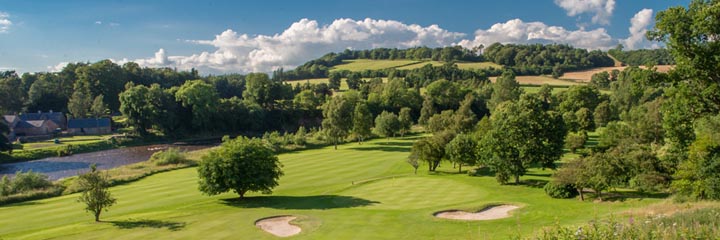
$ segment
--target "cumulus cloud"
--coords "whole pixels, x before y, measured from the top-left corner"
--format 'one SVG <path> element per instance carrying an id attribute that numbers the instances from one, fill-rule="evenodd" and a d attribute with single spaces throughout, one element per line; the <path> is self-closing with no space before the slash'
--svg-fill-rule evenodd
<path id="1" fill-rule="evenodd" d="M 583 14 L 593 14 L 592 22 L 596 24 L 607 25 L 610 23 L 610 17 L 612 16 L 615 6 L 615 0 L 555 0 L 555 4 L 566 10 L 568 16 L 577 16 Z"/>
<path id="2" fill-rule="evenodd" d="M 576 47 L 590 49 L 606 49 L 617 43 L 607 32 L 604 28 L 600 28 L 588 31 L 582 29 L 571 31 L 559 26 L 549 26 L 541 22 L 525 22 L 519 19 L 514 19 L 503 23 L 498 23 L 493 25 L 488 29 L 480 29 L 475 32 L 475 38 L 472 40 L 463 40 L 457 44 L 467 48 L 471 48 L 482 44 L 486 46 L 496 42 L 505 43 L 559 43 L 568 44 Z"/>
<path id="3" fill-rule="evenodd" d="M 195 68 L 204 73 L 226 73 L 269 72 L 278 68 L 291 69 L 309 60 L 317 58 L 329 52 L 338 52 L 348 49 L 369 49 L 381 47 L 392 48 L 406 48 L 418 46 L 438 47 L 458 45 L 468 48 L 472 48 L 481 44 L 487 46 L 496 42 L 507 43 L 556 43 L 567 44 L 580 48 L 606 50 L 621 42 L 630 48 L 645 47 L 642 37 L 651 22 L 652 10 L 647 9 L 640 12 L 632 19 L 631 36 L 626 39 L 612 38 L 604 28 L 590 30 L 582 29 L 572 30 L 559 26 L 550 26 L 541 22 L 525 22 L 517 18 L 503 23 L 497 23 L 486 29 L 479 29 L 471 36 L 443 29 L 436 25 L 424 26 L 403 23 L 398 21 L 366 19 L 362 20 L 338 19 L 327 25 L 320 25 L 317 21 L 305 19 L 297 21 L 282 32 L 272 35 L 252 35 L 241 33 L 228 29 L 208 40 L 186 40 L 187 43 L 213 47 L 214 50 L 201 52 L 190 55 L 173 55 L 161 48 L 152 57 L 137 59 L 128 59 L 112 60 L 120 64 L 130 61 L 149 67 L 171 67 L 181 69 Z M 56 65 L 48 69 L 58 69 Z"/>
<path id="4" fill-rule="evenodd" d="M 60 72 L 62 71 L 64 67 L 68 65 L 68 62 L 61 62 L 54 66 L 48 66 L 47 68 L 49 72 Z"/>
<path id="5" fill-rule="evenodd" d="M 634 15 L 634 16 L 631 20 L 631 25 L 629 29 L 630 34 L 627 39 L 622 40 L 623 45 L 628 49 L 635 49 L 644 47 L 648 47 L 650 43 L 645 37 L 645 35 L 652 23 L 653 19 L 653 9 L 643 9 Z"/>
<path id="6" fill-rule="evenodd" d="M 4 12 L 0 12 L 0 33 L 7 33 L 10 27 L 13 23 L 9 19 L 10 15 Z"/>
<path id="7" fill-rule="evenodd" d="M 93 24 L 98 25 L 102 25 L 103 22 L 101 21 L 95 21 L 95 23 Z"/>
<path id="8" fill-rule="evenodd" d="M 194 40 L 189 42 L 197 44 L 211 46 L 217 49 L 213 52 L 204 52 L 187 56 L 170 56 L 161 48 L 153 58 L 134 60 L 140 64 L 147 66 L 172 66 L 184 69 L 193 67 L 211 72 L 229 72 L 233 71 L 248 72 L 267 72 L 280 67 L 289 69 L 303 63 L 309 59 L 316 58 L 326 53 L 342 51 L 346 49 L 366 49 L 382 47 L 395 48 L 405 48 L 417 46 L 425 46 L 434 47 L 451 45 L 461 39 L 465 34 L 444 30 L 437 25 L 423 26 L 412 24 L 408 25 L 397 21 L 366 19 L 362 20 L 344 19 L 338 19 L 327 25 L 321 25 L 315 20 L 303 19 L 294 23 L 281 33 L 273 35 L 263 35 L 251 36 L 247 34 L 241 34 L 229 29 L 217 35 L 211 40 Z"/>

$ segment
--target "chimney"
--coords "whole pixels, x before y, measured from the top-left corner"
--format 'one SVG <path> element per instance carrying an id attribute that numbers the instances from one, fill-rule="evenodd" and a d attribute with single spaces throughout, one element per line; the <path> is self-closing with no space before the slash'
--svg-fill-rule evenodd
<path id="1" fill-rule="evenodd" d="M 51 113 L 52 115 L 53 111 L 52 109 L 48 111 L 50 112 L 48 113 Z"/>

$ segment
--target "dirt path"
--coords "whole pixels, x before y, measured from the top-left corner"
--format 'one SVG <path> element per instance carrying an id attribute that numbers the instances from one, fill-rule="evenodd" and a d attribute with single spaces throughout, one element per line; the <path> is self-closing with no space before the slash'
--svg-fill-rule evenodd
<path id="1" fill-rule="evenodd" d="M 440 218 L 450 219 L 461 220 L 491 220 L 505 218 L 510 217 L 509 212 L 519 208 L 518 206 L 510 205 L 501 205 L 499 206 L 495 206 L 484 209 L 478 212 L 473 213 L 462 211 L 454 210 L 438 212 L 433 215 Z"/>
<path id="2" fill-rule="evenodd" d="M 302 230 L 300 227 L 290 224 L 290 222 L 298 217 L 292 216 L 280 216 L 276 217 L 273 217 L 262 219 L 256 222 L 255 225 L 265 231 L 279 237 L 287 237 L 299 234 Z"/>

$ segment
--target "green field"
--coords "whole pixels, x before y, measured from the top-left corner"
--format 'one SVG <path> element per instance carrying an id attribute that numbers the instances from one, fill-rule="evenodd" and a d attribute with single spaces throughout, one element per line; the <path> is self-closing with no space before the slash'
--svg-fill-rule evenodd
<path id="1" fill-rule="evenodd" d="M 297 239 L 505 239 L 519 234 L 527 237 L 542 227 L 558 224 L 577 224 L 662 201 L 654 198 L 630 198 L 599 203 L 583 202 L 574 199 L 560 200 L 550 198 L 537 186 L 548 180 L 549 172 L 533 169 L 523 180 L 527 185 L 499 185 L 492 176 L 474 177 L 456 173 L 451 164 L 443 162 L 439 174 L 428 174 L 422 165 L 417 175 L 412 175 L 412 169 L 405 161 L 413 138 L 399 140 L 374 140 L 362 145 L 353 143 L 342 145 L 335 151 L 331 147 L 281 154 L 280 159 L 285 173 L 273 195 L 251 194 L 247 200 L 237 201 L 237 195 L 229 193 L 211 197 L 202 195 L 197 189 L 197 173 L 194 167 L 154 175 L 132 183 L 110 188 L 118 202 L 102 215 L 104 222 L 94 223 L 90 214 L 83 211 L 76 194 L 0 207 L 0 238 L 41 239 L 51 238 L 66 239 L 239 239 L 274 239 L 275 237 L 256 228 L 253 223 L 260 218 L 288 214 L 301 216 L 295 223 L 304 229 Z M 451 209 L 475 210 L 492 203 L 507 203 L 522 206 L 509 218 L 497 220 L 472 222 L 436 219 L 431 215 L 437 211 Z"/>
<path id="2" fill-rule="evenodd" d="M 378 70 L 390 68 L 394 68 L 418 63 L 421 61 L 411 60 L 383 60 L 361 59 L 354 60 L 343 60 L 344 64 L 338 65 L 333 67 L 330 71 L 341 71 L 346 70 L 351 71 L 374 70 Z"/>
<path id="3" fill-rule="evenodd" d="M 59 138 L 60 142 L 59 144 L 54 144 L 54 139 L 37 142 L 23 143 L 23 150 L 15 150 L 17 151 L 30 150 L 46 148 L 53 148 L 60 147 L 72 144 L 73 145 L 79 145 L 99 142 L 107 140 L 111 135 L 86 135 L 82 136 L 63 137 Z"/>

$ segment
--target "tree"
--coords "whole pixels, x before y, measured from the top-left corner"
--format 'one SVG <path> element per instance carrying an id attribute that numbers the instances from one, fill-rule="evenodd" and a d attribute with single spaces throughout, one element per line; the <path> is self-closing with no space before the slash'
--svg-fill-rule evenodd
<path id="1" fill-rule="evenodd" d="M 399 132 L 402 138 L 402 136 L 403 136 L 410 131 L 413 124 L 413 121 L 410 113 L 412 109 L 405 107 L 400 110 L 400 111 L 398 119 L 399 121 L 400 127 Z"/>
<path id="2" fill-rule="evenodd" d="M 563 122 L 557 113 L 544 111 L 542 107 L 542 101 L 530 95 L 524 95 L 519 102 L 506 102 L 498 105 L 491 118 L 492 130 L 484 136 L 478 145 L 479 153 L 489 164 L 494 171 L 499 182 L 505 184 L 512 175 L 515 179 L 515 183 L 519 183 L 520 176 L 524 175 L 528 167 L 535 164 L 545 167 L 554 168 L 554 161 L 558 160 L 563 153 L 564 139 L 566 132 Z"/>
<path id="3" fill-rule="evenodd" d="M 444 149 L 442 145 L 437 141 L 433 138 L 425 138 L 415 142 L 412 147 L 410 155 L 411 159 L 415 155 L 419 159 L 428 163 L 428 168 L 430 172 L 435 171 L 444 156 Z"/>
<path id="4" fill-rule="evenodd" d="M 75 91 L 69 100 L 68 105 L 68 109 L 74 118 L 86 118 L 92 106 L 93 100 L 89 88 L 80 82 L 76 82 Z"/>
<path id="5" fill-rule="evenodd" d="M 83 189 L 78 201 L 86 204 L 86 211 L 92 212 L 96 222 L 100 221 L 100 213 L 116 203 L 116 199 L 108 192 L 109 183 L 106 176 L 97 171 L 95 164 L 91 164 L 91 171 L 78 176 L 78 183 L 81 189 Z"/>
<path id="6" fill-rule="evenodd" d="M 362 81 L 360 74 L 358 73 L 353 72 L 353 73 L 348 74 L 346 81 L 347 84 L 349 89 L 356 90 L 358 90 Z"/>
<path id="7" fill-rule="evenodd" d="M 188 81 L 181 86 L 175 94 L 176 100 L 181 103 L 185 107 L 190 109 L 192 113 L 192 125 L 199 130 L 207 130 L 212 128 L 212 117 L 215 112 L 219 102 L 219 97 L 217 92 L 213 86 L 201 80 L 196 80 L 192 81 Z"/>
<path id="8" fill-rule="evenodd" d="M 5 121 L 4 120 L 0 120 L 0 152 L 4 152 L 7 151 L 9 155 L 10 154 L 12 153 L 13 145 L 12 147 L 12 142 L 8 137 L 9 132 L 9 128 Z"/>
<path id="9" fill-rule="evenodd" d="M 140 135 L 148 135 L 147 129 L 155 126 L 165 134 L 170 134 L 179 124 L 175 111 L 176 105 L 174 93 L 162 90 L 158 84 L 154 84 L 149 88 L 142 85 L 133 86 L 129 84 L 128 89 L 119 95 L 120 104 L 120 112 L 129 119 L 128 121 Z"/>
<path id="10" fill-rule="evenodd" d="M 593 131 L 595 128 L 594 121 L 591 110 L 587 108 L 583 107 L 576 111 L 575 114 L 579 130 L 589 131 Z"/>
<path id="11" fill-rule="evenodd" d="M 569 149 L 572 153 L 575 153 L 577 149 L 582 148 L 583 148 L 588 138 L 587 134 L 584 130 L 580 132 L 576 133 L 570 133 L 566 136 L 565 141 L 565 147 Z"/>
<path id="12" fill-rule="evenodd" d="M 339 141 L 347 136 L 353 125 L 353 118 L 352 116 L 354 108 L 354 104 L 342 96 L 335 96 L 323 106 L 323 116 L 322 127 L 324 132 L 333 143 L 336 150 Z"/>
<path id="13" fill-rule="evenodd" d="M 447 80 L 439 80 L 429 84 L 426 88 L 426 96 L 431 99 L 435 106 L 439 111 L 451 109 L 457 109 L 460 103 L 469 91 L 460 87 L 457 83 L 451 82 Z"/>
<path id="14" fill-rule="evenodd" d="M 298 130 L 296 132 L 293 137 L 293 142 L 297 145 L 304 146 L 307 142 L 306 136 L 307 132 L 304 126 L 300 126 Z"/>
<path id="15" fill-rule="evenodd" d="M 383 136 L 389 138 L 394 136 L 400 132 L 401 124 L 399 120 L 397 115 L 390 112 L 384 111 L 376 117 L 375 122 L 375 126 L 374 130 L 378 135 Z"/>
<path id="16" fill-rule="evenodd" d="M 410 152 L 412 153 L 408 156 L 407 163 L 409 164 L 413 167 L 415 176 L 417 174 L 417 170 L 419 167 L 419 154 L 416 152 Z"/>
<path id="17" fill-rule="evenodd" d="M 720 42 L 717 41 L 717 37 L 720 33 L 720 22 L 712 20 L 720 19 L 720 11 L 717 12 L 718 0 L 693 0 L 687 8 L 681 6 L 673 7 L 657 13 L 655 26 L 647 35 L 649 39 L 664 42 L 677 62 L 676 72 L 683 77 L 678 79 L 692 79 L 707 87 L 710 84 L 720 84 L 720 71 L 716 71 L 720 65 L 720 61 L 717 57 L 720 53 Z"/>
<path id="18" fill-rule="evenodd" d="M 610 75 L 607 71 L 603 71 L 605 72 L 596 73 L 592 75 L 590 84 L 600 89 L 606 89 L 610 87 Z"/>
<path id="19" fill-rule="evenodd" d="M 425 97 L 423 102 L 422 105 L 420 117 L 418 121 L 419 124 L 422 125 L 426 126 L 428 122 L 428 121 L 436 112 L 433 101 L 429 97 Z"/>
<path id="20" fill-rule="evenodd" d="M 340 89 L 341 81 L 341 75 L 338 73 L 334 72 L 329 75 L 329 81 L 328 85 L 331 89 L 338 90 Z"/>
<path id="21" fill-rule="evenodd" d="M 610 107 L 610 105 L 608 101 L 603 101 L 596 107 L 592 115 L 593 115 L 594 121 L 596 127 L 604 127 L 613 119 L 612 115 L 612 111 Z"/>
<path id="22" fill-rule="evenodd" d="M 488 108 L 493 110 L 501 103 L 505 101 L 515 101 L 519 98 L 522 93 L 519 83 L 515 80 L 515 73 L 510 70 L 505 70 L 502 74 L 496 81 L 493 85 L 493 90 L 491 98 L 488 102 Z"/>
<path id="23" fill-rule="evenodd" d="M 372 114 L 369 109 L 366 103 L 360 101 L 355 107 L 353 117 L 353 126 L 352 131 L 355 136 L 358 140 L 358 143 L 361 144 L 365 139 L 371 135 L 371 129 L 373 126 L 373 119 Z"/>
<path id="24" fill-rule="evenodd" d="M 466 133 L 472 131 L 473 127 L 474 127 L 478 120 L 476 114 L 472 110 L 472 106 L 475 101 L 475 97 L 471 94 L 468 94 L 463 101 L 458 109 L 454 114 L 454 128 L 460 133 Z"/>
<path id="25" fill-rule="evenodd" d="M 720 115 L 705 118 L 698 120 L 697 135 L 696 140 L 692 142 L 689 148 L 688 159 L 681 162 L 675 175 L 676 180 L 672 184 L 673 189 L 682 195 L 689 196 L 697 199 L 720 200 L 720 133 Z"/>
<path id="26" fill-rule="evenodd" d="M 98 118 L 107 115 L 109 110 L 107 104 L 105 104 L 103 95 L 98 95 L 93 101 L 92 105 L 90 109 L 91 115 L 96 118 Z"/>
<path id="27" fill-rule="evenodd" d="M 199 190 L 204 193 L 210 195 L 216 195 L 233 190 L 242 200 L 248 191 L 258 191 L 264 194 L 268 194 L 272 193 L 272 189 L 278 185 L 278 180 L 283 174 L 280 163 L 275 153 L 262 140 L 254 138 L 239 137 L 232 140 L 225 136 L 222 144 L 218 149 L 210 151 L 207 155 L 203 156 L 198 168 L 199 182 Z"/>
<path id="28" fill-rule="evenodd" d="M 14 71 L 2 71 L 0 74 L 0 113 L 4 114 L 10 112 L 18 112 L 22 110 L 23 104 L 26 100 L 27 96 L 27 91 L 24 91 L 22 86 L 23 84 L 21 79 L 17 75 Z"/>
<path id="29" fill-rule="evenodd" d="M 458 165 L 458 172 L 462 172 L 462 166 L 465 165 L 471 166 L 477 163 L 476 151 L 475 150 L 477 146 L 476 142 L 470 135 L 464 134 L 458 134 L 453 140 L 449 142 L 445 149 L 445 155 L 453 163 Z"/>

